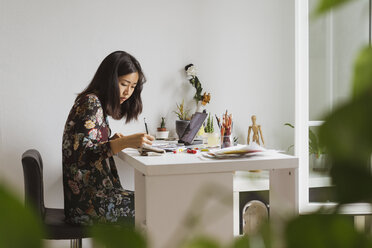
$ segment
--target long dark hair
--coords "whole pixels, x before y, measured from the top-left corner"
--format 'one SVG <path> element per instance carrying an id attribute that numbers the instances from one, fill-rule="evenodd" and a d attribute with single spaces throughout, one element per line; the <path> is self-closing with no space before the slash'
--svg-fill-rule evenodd
<path id="1" fill-rule="evenodd" d="M 115 51 L 107 56 L 102 62 L 98 68 L 91 82 L 84 91 L 79 94 L 76 99 L 92 93 L 97 95 L 101 103 L 106 114 L 117 120 L 121 119 L 125 117 L 127 123 L 134 119 L 137 119 L 142 110 L 142 106 L 141 93 L 146 79 L 142 71 L 142 69 L 138 61 L 131 55 L 123 51 Z M 139 78 L 137 84 L 132 95 L 124 102 L 120 105 L 120 96 L 118 82 L 118 77 L 129 74 L 137 71 Z"/>

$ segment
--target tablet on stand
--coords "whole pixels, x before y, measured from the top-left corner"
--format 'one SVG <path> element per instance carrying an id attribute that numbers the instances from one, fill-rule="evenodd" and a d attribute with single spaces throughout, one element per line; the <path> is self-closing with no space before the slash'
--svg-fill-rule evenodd
<path id="1" fill-rule="evenodd" d="M 178 143 L 182 143 L 187 146 L 192 145 L 202 144 L 204 140 L 195 140 L 196 135 L 200 129 L 200 128 L 204 122 L 207 117 L 207 113 L 205 111 L 201 112 L 196 112 L 193 116 L 189 124 L 186 128 L 183 134 L 179 140 Z"/>

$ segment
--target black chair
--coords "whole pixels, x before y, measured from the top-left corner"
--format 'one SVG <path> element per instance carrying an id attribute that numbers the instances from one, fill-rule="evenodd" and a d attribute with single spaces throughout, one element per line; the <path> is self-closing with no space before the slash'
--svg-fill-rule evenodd
<path id="1" fill-rule="evenodd" d="M 31 149 L 25 152 L 22 156 L 22 162 L 24 175 L 25 203 L 26 206 L 36 210 L 45 225 L 46 233 L 45 239 L 58 240 L 65 240 L 70 239 L 70 247 L 82 247 L 82 238 L 87 238 L 89 236 L 83 226 L 72 225 L 65 223 L 65 218 L 64 209 L 46 208 L 44 204 L 43 170 L 43 165 L 40 153 L 37 150 Z"/>

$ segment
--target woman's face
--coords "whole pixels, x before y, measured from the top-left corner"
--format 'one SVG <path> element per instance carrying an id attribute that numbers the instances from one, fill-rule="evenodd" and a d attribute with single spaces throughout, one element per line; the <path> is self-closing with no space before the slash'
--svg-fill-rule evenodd
<path id="1" fill-rule="evenodd" d="M 132 94 L 137 84 L 139 77 L 138 72 L 134 72 L 129 74 L 118 77 L 119 90 L 120 96 L 120 104 L 121 104 L 129 98 Z"/>

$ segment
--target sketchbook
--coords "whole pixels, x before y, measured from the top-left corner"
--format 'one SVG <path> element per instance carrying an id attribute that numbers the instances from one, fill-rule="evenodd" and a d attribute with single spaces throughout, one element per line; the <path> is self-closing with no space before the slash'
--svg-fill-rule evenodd
<path id="1" fill-rule="evenodd" d="M 204 157 L 221 159 L 224 158 L 232 158 L 247 157 L 261 154 L 266 151 L 266 149 L 254 143 L 250 145 L 240 145 L 226 148 L 222 149 L 214 150 L 209 152 L 203 153 L 202 154 Z"/>

